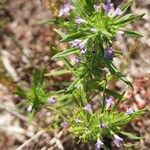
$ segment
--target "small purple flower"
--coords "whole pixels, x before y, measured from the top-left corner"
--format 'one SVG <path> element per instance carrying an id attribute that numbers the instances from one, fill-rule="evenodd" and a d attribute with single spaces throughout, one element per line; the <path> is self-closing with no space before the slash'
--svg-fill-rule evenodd
<path id="1" fill-rule="evenodd" d="M 116 9 L 113 14 L 113 16 L 118 16 L 122 15 L 123 12 L 122 11 L 120 8 L 116 8 Z"/>
<path id="2" fill-rule="evenodd" d="M 110 97 L 106 99 L 106 109 L 109 109 L 113 104 L 114 106 L 114 102 L 112 98 Z"/>
<path id="3" fill-rule="evenodd" d="M 87 104 L 83 109 L 89 112 L 90 113 L 92 113 L 92 108 L 91 104 Z"/>
<path id="4" fill-rule="evenodd" d="M 123 140 L 122 138 L 115 134 L 114 137 L 113 143 L 114 141 L 114 143 L 118 148 L 122 146 Z"/>
<path id="5" fill-rule="evenodd" d="M 81 42 L 82 44 L 82 40 L 76 39 L 72 41 L 69 43 L 73 46 L 71 47 L 78 47 Z"/>
<path id="6" fill-rule="evenodd" d="M 112 48 L 110 47 L 109 47 L 105 49 L 104 54 L 104 58 L 108 60 L 112 60 L 114 56 L 114 53 Z"/>
<path id="7" fill-rule="evenodd" d="M 70 4 L 65 4 L 60 10 L 58 16 L 60 17 L 64 16 L 68 16 L 70 12 L 74 7 Z"/>
<path id="8" fill-rule="evenodd" d="M 81 58 L 77 56 L 75 58 L 75 64 L 78 64 L 76 65 L 80 64 L 81 60 Z"/>
<path id="9" fill-rule="evenodd" d="M 61 123 L 61 125 L 63 128 L 67 128 L 68 127 L 68 123 L 69 122 L 65 121 Z"/>
<path id="10" fill-rule="evenodd" d="M 86 23 L 86 21 L 80 17 L 79 17 L 75 19 L 75 23 L 79 25 L 85 23 Z"/>
<path id="11" fill-rule="evenodd" d="M 32 110 L 32 105 L 30 105 L 27 109 L 28 112 L 31 112 Z"/>
<path id="12" fill-rule="evenodd" d="M 106 128 L 107 127 L 105 123 L 101 123 L 99 126 L 99 128 Z"/>
<path id="13" fill-rule="evenodd" d="M 129 115 L 134 113 L 134 112 L 133 108 L 127 108 L 126 114 Z"/>
<path id="14" fill-rule="evenodd" d="M 81 123 L 82 121 L 78 118 L 76 119 L 75 120 L 76 123 Z"/>
<path id="15" fill-rule="evenodd" d="M 83 54 L 86 52 L 85 46 L 86 42 L 87 41 L 84 41 L 77 39 L 75 40 L 70 42 L 70 43 L 72 46 L 73 47 L 78 47 L 80 49 L 80 53 Z"/>
<path id="16" fill-rule="evenodd" d="M 94 5 L 95 10 L 98 11 L 100 9 L 100 5 Z"/>
<path id="17" fill-rule="evenodd" d="M 103 9 L 104 7 L 105 12 L 109 13 L 110 11 L 110 10 L 114 9 L 113 2 L 112 4 L 109 0 L 106 4 L 103 4 Z"/>
<path id="18" fill-rule="evenodd" d="M 47 100 L 48 104 L 53 105 L 56 103 L 56 97 L 53 96 L 47 99 L 49 100 L 48 101 Z"/>
<path id="19" fill-rule="evenodd" d="M 101 150 L 99 149 L 103 148 L 104 143 L 99 139 L 98 139 L 96 144 L 95 145 L 95 150 Z"/>
<path id="20" fill-rule="evenodd" d="M 114 7 L 113 3 L 110 2 L 112 1 L 109 1 L 105 4 L 103 4 L 103 7 L 105 11 L 108 15 L 108 16 L 113 17 L 122 15 L 122 10 L 119 8 L 114 9 Z"/>

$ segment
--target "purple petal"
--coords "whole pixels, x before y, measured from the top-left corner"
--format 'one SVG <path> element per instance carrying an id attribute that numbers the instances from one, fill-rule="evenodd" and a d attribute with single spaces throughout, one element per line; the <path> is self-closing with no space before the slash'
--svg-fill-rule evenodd
<path id="1" fill-rule="evenodd" d="M 106 100 L 106 109 L 109 109 L 114 103 L 113 99 L 110 97 L 107 99 Z"/>
<path id="2" fill-rule="evenodd" d="M 53 105 L 56 103 L 56 97 L 53 96 L 47 99 L 49 100 L 48 101 L 47 100 L 48 104 Z"/>
<path id="3" fill-rule="evenodd" d="M 95 145 L 95 150 L 101 150 L 99 149 L 103 148 L 104 143 L 99 139 L 98 139 L 96 144 Z"/>
<path id="4" fill-rule="evenodd" d="M 92 113 L 92 105 L 91 104 L 87 104 L 83 109 L 89 112 L 90 113 Z"/>
<path id="5" fill-rule="evenodd" d="M 64 16 L 68 16 L 70 12 L 73 8 L 74 7 L 70 4 L 65 4 L 60 10 L 58 16 L 60 17 Z"/>
<path id="6" fill-rule="evenodd" d="M 106 128 L 107 127 L 105 123 L 101 123 L 99 126 L 99 128 Z"/>
<path id="7" fill-rule="evenodd" d="M 110 47 L 109 47 L 105 49 L 104 54 L 104 58 L 108 60 L 112 60 L 114 56 L 114 53 L 112 48 Z"/>
<path id="8" fill-rule="evenodd" d="M 61 126 L 65 128 L 68 127 L 68 123 L 69 122 L 65 121 L 61 123 Z"/>
<path id="9" fill-rule="evenodd" d="M 121 147 L 123 142 L 123 139 L 117 135 L 115 133 L 114 138 L 116 139 L 113 140 L 114 144 L 118 147 Z"/>
<path id="10" fill-rule="evenodd" d="M 80 17 L 79 16 L 76 20 L 75 18 L 75 23 L 77 23 L 79 25 L 86 22 L 85 20 Z"/>
<path id="11" fill-rule="evenodd" d="M 109 2 L 105 3 L 107 4 L 103 4 L 103 7 L 106 13 L 109 13 L 110 11 L 110 10 L 114 9 L 113 3 Z"/>
<path id="12" fill-rule="evenodd" d="M 129 115 L 134 113 L 134 112 L 133 108 L 127 108 L 126 114 Z"/>

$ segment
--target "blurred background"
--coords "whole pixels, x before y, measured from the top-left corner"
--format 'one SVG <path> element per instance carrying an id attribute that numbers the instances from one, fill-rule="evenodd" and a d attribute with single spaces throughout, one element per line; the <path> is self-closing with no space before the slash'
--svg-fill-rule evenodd
<path id="1" fill-rule="evenodd" d="M 51 48 L 58 43 L 58 37 L 53 31 L 51 26 L 47 25 L 42 25 L 38 23 L 40 20 L 57 17 L 58 11 L 67 1 L 65 0 L 0 0 L 0 150 L 40 150 L 86 149 L 91 149 L 75 143 L 67 133 L 63 133 L 61 130 L 57 129 L 54 133 L 44 132 L 44 129 L 52 124 L 53 117 L 50 112 L 43 109 L 38 112 L 32 123 L 28 123 L 26 108 L 18 106 L 24 100 L 14 94 L 17 85 L 22 85 L 26 90 L 29 87 L 32 75 L 32 71 L 34 67 L 41 68 L 47 65 L 48 67 L 48 71 L 50 71 L 57 67 L 62 66 L 61 61 L 54 62 L 50 59 L 55 51 Z M 124 54 L 121 58 L 115 59 L 115 62 L 133 83 L 135 88 L 135 92 L 128 91 L 127 95 L 129 99 L 129 105 L 131 105 L 137 110 L 150 105 L 150 0 L 136 0 L 129 11 L 131 11 L 135 14 L 146 13 L 142 20 L 138 21 L 127 26 L 127 28 L 134 29 L 141 33 L 143 37 L 139 39 L 123 38 L 116 43 L 116 48 L 121 49 Z M 128 125 L 128 130 L 132 131 L 145 138 L 137 142 L 134 142 L 135 147 L 130 148 L 128 149 L 150 150 L 150 113 L 146 113 L 145 115 Z M 54 85 L 54 89 L 59 89 L 62 85 L 59 84 L 64 80 L 70 80 L 69 76 L 55 78 L 51 76 L 48 80 L 48 85 Z M 115 81 L 113 89 L 123 85 Z M 117 1 L 113 1 L 117 5 Z"/>

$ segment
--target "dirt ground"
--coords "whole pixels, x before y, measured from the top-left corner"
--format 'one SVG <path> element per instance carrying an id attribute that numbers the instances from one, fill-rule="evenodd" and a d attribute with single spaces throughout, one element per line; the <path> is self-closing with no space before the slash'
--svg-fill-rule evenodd
<path id="1" fill-rule="evenodd" d="M 51 48 L 56 38 L 56 36 L 51 27 L 47 25 L 42 25 L 38 24 L 39 20 L 48 18 L 52 15 L 48 8 L 44 3 L 47 1 L 33 0 L 1 0 L 0 3 L 0 150 L 53 150 L 73 149 L 91 149 L 91 147 L 80 145 L 75 145 L 75 141 L 69 140 L 72 138 L 67 134 L 60 130 L 56 130 L 53 134 L 45 131 L 46 127 L 51 125 L 53 119 L 50 112 L 42 110 L 37 114 L 32 123 L 28 123 L 26 115 L 26 108 L 22 107 L 20 110 L 18 104 L 24 100 L 17 97 L 14 93 L 17 85 L 21 85 L 28 89 L 31 79 L 31 74 L 34 67 L 40 68 L 43 66 L 47 65 L 49 70 L 53 69 L 57 64 L 50 60 L 51 54 L 52 53 Z M 123 60 L 116 59 L 116 63 L 122 66 L 124 73 L 134 82 L 135 88 L 141 88 L 129 97 L 133 106 L 137 109 L 139 109 L 150 105 L 150 1 L 146 0 L 141 2 L 141 0 L 136 0 L 135 4 L 132 6 L 131 10 L 136 14 L 145 13 L 144 18 L 136 23 L 129 25 L 128 27 L 138 31 L 144 36 L 139 39 L 122 39 L 122 44 L 117 43 L 117 46 L 121 49 L 125 50 L 125 54 Z M 128 129 L 136 133 L 144 138 L 139 141 L 135 142 L 135 146 L 130 149 L 139 150 L 150 150 L 150 112 L 148 112 L 138 120 L 133 122 L 129 125 Z M 51 82 L 55 79 L 51 79 L 49 81 Z"/>

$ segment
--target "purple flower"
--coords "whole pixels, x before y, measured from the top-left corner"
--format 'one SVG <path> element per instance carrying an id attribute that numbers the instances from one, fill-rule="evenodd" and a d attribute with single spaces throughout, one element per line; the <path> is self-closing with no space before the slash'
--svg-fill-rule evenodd
<path id="1" fill-rule="evenodd" d="M 112 4 L 109 0 L 106 4 L 103 4 L 103 9 L 104 7 L 105 12 L 109 13 L 110 11 L 110 10 L 114 9 L 113 2 Z"/>
<path id="2" fill-rule="evenodd" d="M 60 10 L 58 16 L 60 17 L 64 16 L 68 16 L 70 12 L 73 8 L 74 7 L 70 4 L 65 4 Z"/>
<path id="3" fill-rule="evenodd" d="M 105 123 L 101 123 L 99 126 L 99 128 L 106 128 L 107 127 Z"/>
<path id="4" fill-rule="evenodd" d="M 94 5 L 95 10 L 98 11 L 100 9 L 100 5 Z"/>
<path id="5" fill-rule="evenodd" d="M 47 100 L 48 104 L 53 105 L 56 103 L 56 97 L 53 96 L 47 99 L 49 100 L 48 101 Z"/>
<path id="6" fill-rule="evenodd" d="M 77 65 L 80 64 L 81 60 L 81 58 L 77 56 L 75 58 L 75 62 Z"/>
<path id="7" fill-rule="evenodd" d="M 87 41 L 84 41 L 77 39 L 75 40 L 70 42 L 70 43 L 72 46 L 73 47 L 78 47 L 80 49 L 80 53 L 83 54 L 86 52 L 85 46 L 86 42 Z"/>
<path id="8" fill-rule="evenodd" d="M 83 109 L 89 112 L 90 113 L 92 113 L 92 108 L 91 104 L 87 104 Z"/>
<path id="9" fill-rule="evenodd" d="M 114 141 L 114 143 L 118 148 L 122 146 L 123 140 L 122 138 L 115 134 L 114 137 L 113 143 Z"/>
<path id="10" fill-rule="evenodd" d="M 120 8 L 116 8 L 116 9 L 113 14 L 113 16 L 118 16 L 122 15 L 123 12 L 122 11 Z"/>
<path id="11" fill-rule="evenodd" d="M 110 47 L 109 47 L 105 49 L 104 54 L 104 58 L 108 60 L 112 60 L 114 56 L 114 53 L 112 48 Z"/>
<path id="12" fill-rule="evenodd" d="M 103 148 L 104 143 L 99 139 L 98 139 L 96 144 L 95 145 L 95 150 L 101 150 L 99 149 Z"/>
<path id="13" fill-rule="evenodd" d="M 133 108 L 127 108 L 126 114 L 129 115 L 134 113 L 134 112 Z"/>
<path id="14" fill-rule="evenodd" d="M 105 4 L 103 4 L 103 7 L 105 11 L 108 15 L 109 16 L 111 17 L 118 16 L 122 15 L 122 12 L 120 8 L 118 8 L 114 9 L 114 7 L 113 3 L 110 2 L 112 1 L 109 1 Z"/>
<path id="15" fill-rule="evenodd" d="M 61 123 L 61 125 L 63 128 L 67 128 L 68 127 L 68 123 L 69 122 L 65 121 Z"/>
<path id="16" fill-rule="evenodd" d="M 86 21 L 80 17 L 79 17 L 75 19 L 75 23 L 77 23 L 79 25 L 85 23 Z"/>
<path id="17" fill-rule="evenodd" d="M 69 43 L 73 46 L 71 47 L 78 47 L 81 42 L 82 44 L 82 40 L 76 39 L 72 41 Z"/>
<path id="18" fill-rule="evenodd" d="M 110 97 L 106 99 L 106 109 L 109 109 L 114 103 L 113 99 Z"/>
<path id="19" fill-rule="evenodd" d="M 75 120 L 76 123 L 81 123 L 82 121 L 78 118 L 76 119 Z"/>
<path id="20" fill-rule="evenodd" d="M 32 110 L 32 105 L 30 105 L 27 109 L 28 112 L 31 112 Z"/>

